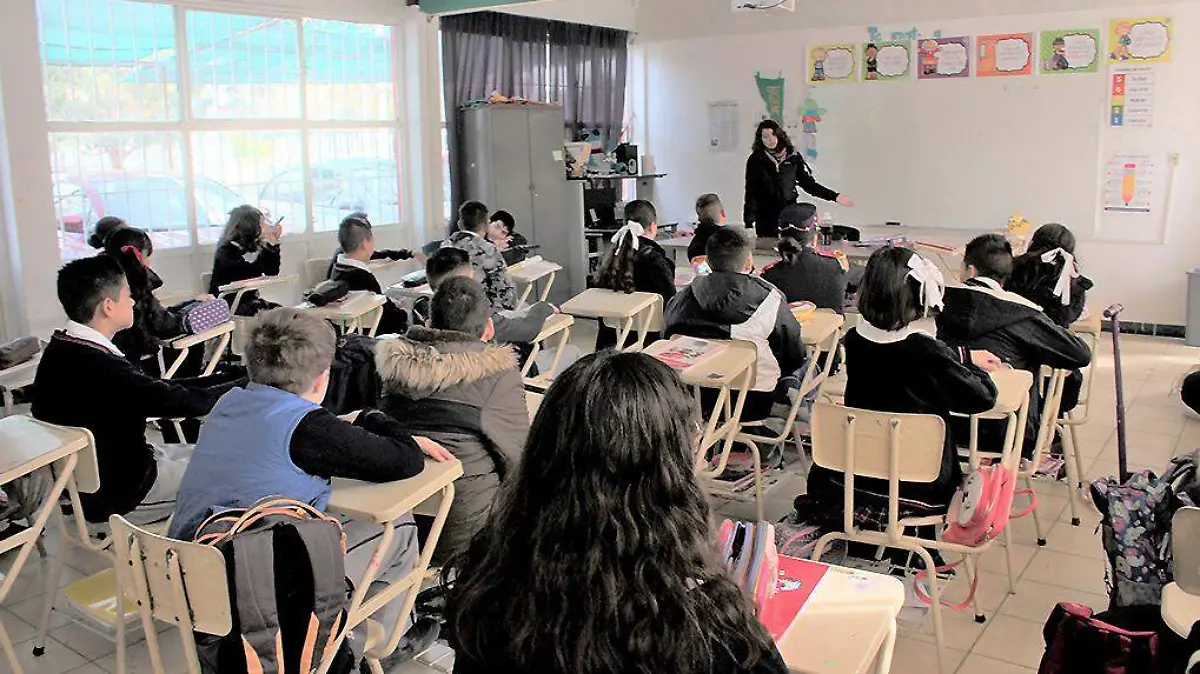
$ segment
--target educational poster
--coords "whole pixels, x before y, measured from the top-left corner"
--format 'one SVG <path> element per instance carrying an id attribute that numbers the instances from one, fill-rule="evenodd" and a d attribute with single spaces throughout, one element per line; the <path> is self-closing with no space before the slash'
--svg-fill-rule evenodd
<path id="1" fill-rule="evenodd" d="M 855 80 L 856 72 L 856 46 L 851 44 L 840 44 L 836 45 L 819 45 L 812 48 L 809 53 L 809 81 L 813 83 L 834 82 L 851 82 Z"/>
<path id="2" fill-rule="evenodd" d="M 978 77 L 1017 76 L 1025 76 L 1033 73 L 1033 41 L 1034 37 L 1032 33 L 981 36 L 977 38 L 977 63 L 976 72 Z"/>
<path id="3" fill-rule="evenodd" d="M 739 149 L 738 144 L 740 129 L 738 101 L 721 101 L 709 103 L 708 109 L 709 121 L 710 152 L 715 153 L 731 152 Z"/>
<path id="4" fill-rule="evenodd" d="M 1150 215 L 1153 209 L 1152 205 L 1156 189 L 1156 177 L 1154 161 L 1147 155 L 1123 154 L 1114 154 L 1107 163 L 1104 176 L 1103 199 L 1103 209 L 1106 214 L 1135 214 Z"/>
<path id="5" fill-rule="evenodd" d="M 766 118 L 773 120 L 780 124 L 784 124 L 784 89 L 785 81 L 784 77 L 770 78 L 763 78 L 760 73 L 756 73 L 755 78 L 757 88 L 766 107 Z"/>
<path id="6" fill-rule="evenodd" d="M 864 47 L 863 62 L 863 81 L 901 81 L 910 79 L 912 62 L 912 43 L 908 41 L 883 41 L 867 43 Z"/>
<path id="7" fill-rule="evenodd" d="M 813 161 L 817 160 L 819 156 L 817 145 L 818 124 L 821 123 L 826 110 L 820 106 L 810 94 L 803 102 L 801 109 L 801 123 L 803 146 L 803 150 L 808 160 Z"/>
<path id="8" fill-rule="evenodd" d="M 1139 68 L 1114 68 L 1111 75 L 1111 104 L 1110 127 L 1125 127 L 1148 128 L 1153 126 L 1155 102 L 1155 72 L 1150 66 Z"/>
<path id="9" fill-rule="evenodd" d="M 925 80 L 959 78 L 970 78 L 970 57 L 971 37 L 940 37 L 920 40 L 918 44 L 918 79 Z"/>
<path id="10" fill-rule="evenodd" d="M 1043 31 L 1040 37 L 1040 48 L 1041 74 L 1095 73 L 1099 71 L 1100 60 L 1100 31 L 1096 29 L 1081 29 L 1077 30 L 1065 30 Z"/>
<path id="11" fill-rule="evenodd" d="M 1169 61 L 1171 54 L 1171 42 L 1173 38 L 1173 20 L 1169 18 L 1146 18 L 1142 19 L 1127 19 L 1112 21 L 1109 25 L 1109 60 L 1114 63 L 1131 61 L 1147 63 Z"/>

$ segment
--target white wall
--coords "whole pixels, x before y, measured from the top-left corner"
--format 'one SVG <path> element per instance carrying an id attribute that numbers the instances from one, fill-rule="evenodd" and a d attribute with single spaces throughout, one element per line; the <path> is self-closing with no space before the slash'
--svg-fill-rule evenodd
<path id="1" fill-rule="evenodd" d="M 886 214 L 901 213 L 907 223 L 980 229 L 1000 228 L 1012 211 L 1024 211 L 1034 222 L 1061 219 L 1078 233 L 1083 270 L 1098 283 L 1091 300 L 1094 306 L 1119 301 L 1126 305 L 1128 320 L 1175 324 L 1185 322 L 1185 271 L 1200 264 L 1200 196 L 1191 186 L 1200 178 L 1200 95 L 1188 64 L 1200 58 L 1200 3 L 1160 6 L 1101 2 L 1110 8 L 1068 12 L 1084 3 L 1068 0 L 1049 3 L 931 2 L 888 3 L 887 9 L 873 2 L 811 0 L 798 3 L 797 13 L 731 17 L 728 0 L 692 0 L 687 4 L 704 6 L 683 13 L 675 0 L 641 3 L 638 14 L 638 62 L 634 67 L 636 136 L 659 170 L 670 174 L 659 185 L 660 216 L 670 220 L 692 219 L 691 204 L 699 193 L 714 191 L 724 196 L 731 220 L 741 220 L 745 160 L 756 123 L 765 109 L 754 83 L 755 71 L 787 77 L 786 106 L 791 111 L 804 99 L 805 45 L 841 41 L 864 42 L 868 25 L 888 31 L 915 28 L 973 35 L 1058 27 L 1105 27 L 1106 19 L 1163 13 L 1177 17 L 1174 62 L 1159 66 L 1156 135 L 1182 156 L 1164 244 L 1130 244 L 1099 241 L 1094 235 L 1099 208 L 1098 169 L 1103 133 L 1088 130 L 1062 146 L 1074 149 L 1065 156 L 1055 152 L 1057 140 L 1029 127 L 1048 113 L 1032 107 L 1057 91 L 1081 91 L 1083 100 L 1066 103 L 1095 111 L 1091 129 L 1102 126 L 1107 75 L 1069 76 L 1091 79 L 1056 82 L 1039 75 L 1009 84 L 978 79 L 950 82 L 828 86 L 818 91 L 818 100 L 831 111 L 819 134 L 819 146 L 825 157 L 815 165 L 825 184 L 853 195 L 860 205 L 855 211 L 828 208 L 848 223 L 881 224 Z M 998 105 L 1010 106 L 1008 114 L 988 109 L 989 123 L 955 139 L 962 154 L 1032 165 L 1034 174 L 1056 164 L 1067 178 L 1041 182 L 1013 196 L 1011 209 L 1003 209 L 1004 195 L 995 193 L 1003 172 L 983 169 L 975 176 L 956 176 L 954 188 L 917 194 L 896 193 L 886 174 L 862 159 L 864 138 L 875 136 L 878 154 L 900 153 L 892 169 L 921 172 L 920 163 L 937 161 L 930 148 L 946 149 L 948 124 L 935 113 L 900 130 L 887 125 L 892 117 L 910 119 L 906 106 L 923 90 L 961 92 L 967 109 L 976 104 L 973 91 Z M 746 148 L 716 156 L 708 150 L 708 101 L 738 100 Z M 856 101 L 874 112 L 892 135 L 882 138 L 861 123 L 865 116 L 847 107 Z M 1048 4 L 1059 10 L 1051 14 L 1009 14 Z M 836 28 L 798 29 L 807 22 Z M 934 222 L 921 222 L 921 214 L 937 214 Z M 908 183 L 908 174 L 891 181 Z"/>
<path id="2" fill-rule="evenodd" d="M 538 2 L 497 8 L 499 11 L 526 16 L 577 23 L 617 28 L 633 31 L 636 21 L 636 9 L 634 0 L 542 0 Z"/>

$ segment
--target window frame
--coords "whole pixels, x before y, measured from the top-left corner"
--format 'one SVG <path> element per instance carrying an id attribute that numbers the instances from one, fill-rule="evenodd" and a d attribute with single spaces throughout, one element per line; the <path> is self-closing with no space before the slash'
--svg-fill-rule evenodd
<path id="1" fill-rule="evenodd" d="M 175 133 L 180 135 L 180 177 L 183 181 L 188 223 L 188 244 L 162 248 L 161 257 L 185 256 L 215 247 L 215 243 L 201 243 L 199 233 L 198 180 L 215 180 L 215 176 L 197 175 L 195 163 L 196 134 L 207 132 L 298 132 L 300 137 L 300 164 L 281 168 L 280 174 L 294 169 L 301 172 L 304 195 L 303 204 L 307 217 L 302 231 L 284 234 L 284 239 L 306 241 L 331 231 L 317 229 L 315 221 L 311 134 L 323 131 L 387 130 L 391 132 L 396 173 L 396 192 L 399 196 L 398 220 L 373 223 L 378 227 L 411 227 L 413 214 L 419 211 L 419 184 L 411 179 L 410 149 L 406 136 L 409 112 L 404 104 L 405 70 L 404 28 L 398 21 L 380 18 L 373 20 L 367 17 L 341 18 L 324 14 L 290 12 L 262 7 L 234 8 L 178 0 L 152 3 L 169 7 L 173 13 L 176 84 L 174 94 L 179 115 L 176 120 L 116 121 L 66 121 L 51 119 L 45 94 L 41 103 L 46 114 L 47 131 L 52 141 L 54 134 L 125 133 Z M 195 113 L 187 25 L 189 11 L 279 20 L 293 25 L 297 35 L 300 117 L 222 118 L 198 117 Z M 305 23 L 309 19 L 377 26 L 386 29 L 389 41 L 392 111 L 387 116 L 371 120 L 310 119 Z M 53 171 L 47 178 L 53 186 L 60 179 L 70 179 L 70 172 Z M 271 176 L 259 191 L 256 201 L 262 201 L 262 192 L 279 176 Z M 39 57 L 41 83 L 46 84 L 45 63 Z M 59 242 L 59 253 L 64 260 L 66 251 Z M 62 229 L 56 216 L 55 228 Z"/>

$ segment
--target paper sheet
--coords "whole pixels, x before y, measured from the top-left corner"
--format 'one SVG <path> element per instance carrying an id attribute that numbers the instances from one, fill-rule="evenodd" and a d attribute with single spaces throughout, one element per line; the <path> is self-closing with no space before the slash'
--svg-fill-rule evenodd
<path id="1" fill-rule="evenodd" d="M 709 103 L 708 108 L 710 152 L 715 153 L 733 152 L 740 148 L 738 143 L 740 131 L 739 110 L 737 101 L 721 101 Z"/>
<path id="2" fill-rule="evenodd" d="M 1130 214 L 1151 215 L 1153 210 L 1153 202 L 1157 187 L 1155 161 L 1148 155 L 1125 154 L 1119 153 L 1111 156 L 1106 165 L 1103 192 L 1103 209 L 1106 214 Z"/>

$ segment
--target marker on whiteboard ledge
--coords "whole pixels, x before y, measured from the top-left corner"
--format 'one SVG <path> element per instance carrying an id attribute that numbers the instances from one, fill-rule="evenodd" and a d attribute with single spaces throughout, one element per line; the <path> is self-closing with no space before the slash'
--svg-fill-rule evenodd
<path id="1" fill-rule="evenodd" d="M 901 222 L 899 221 L 887 221 L 884 225 L 891 227 L 899 227 L 901 226 Z"/>

